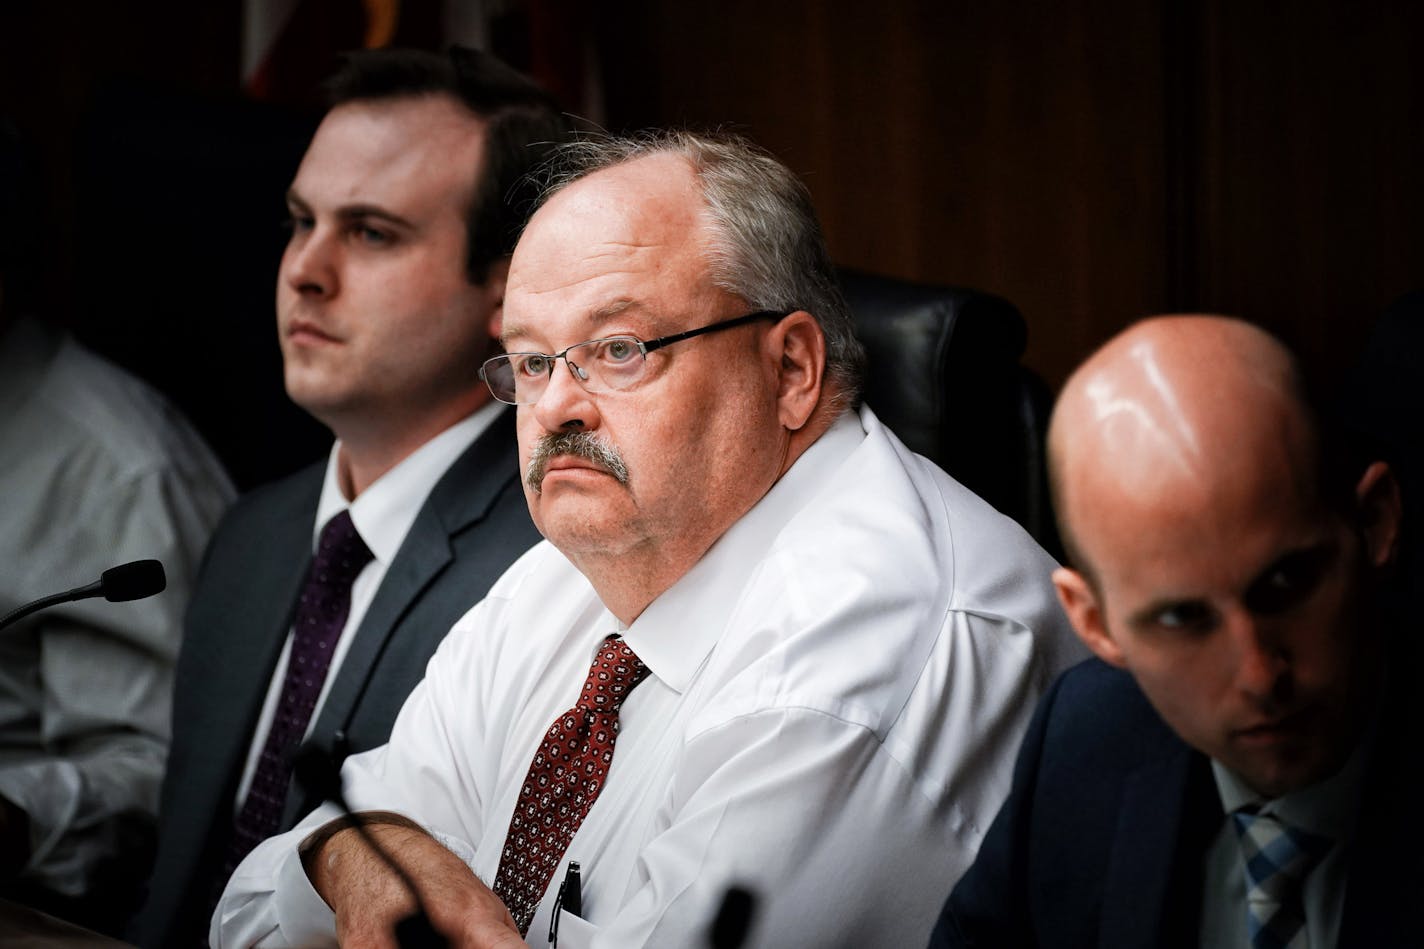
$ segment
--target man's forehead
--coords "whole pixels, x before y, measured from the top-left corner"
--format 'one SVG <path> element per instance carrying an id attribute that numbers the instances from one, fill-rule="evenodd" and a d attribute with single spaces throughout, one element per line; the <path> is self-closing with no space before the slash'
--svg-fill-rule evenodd
<path id="1" fill-rule="evenodd" d="M 1157 493 L 1128 494 L 1120 490 L 1080 496 L 1074 536 L 1106 593 L 1132 589 L 1140 602 L 1240 594 L 1273 564 L 1290 553 L 1318 546 L 1332 533 L 1337 520 L 1313 490 L 1313 478 L 1300 472 L 1284 471 L 1276 478 L 1262 471 L 1254 483 L 1224 481 L 1163 483 Z M 1117 602 L 1115 607 L 1131 610 L 1134 604 Z"/>
<path id="2" fill-rule="evenodd" d="M 625 296 L 612 298 L 604 304 L 560 312 L 558 332 L 582 334 L 590 338 L 615 325 L 620 332 L 631 332 L 640 336 L 651 335 L 644 329 L 660 322 L 656 308 L 641 300 Z M 502 342 L 536 339 L 543 339 L 550 328 L 549 318 L 517 305 L 513 308 L 507 307 L 501 338 Z"/>
<path id="3" fill-rule="evenodd" d="M 595 328 L 616 318 L 651 324 L 712 286 L 708 254 L 710 237 L 703 199 L 687 162 L 677 156 L 657 154 L 598 171 L 555 194 L 534 216 L 516 247 L 509 274 L 504 312 L 506 339 L 537 334 L 553 312 L 562 325 Z"/>
<path id="4" fill-rule="evenodd" d="M 1257 511 L 1301 514 L 1318 506 L 1318 480 L 1311 432 L 1299 414 L 1283 404 L 1223 405 L 1209 412 L 1156 411 L 1149 401 L 1111 398 L 1105 389 L 1093 407 L 1093 424 L 1082 426 L 1062 452 L 1068 507 L 1096 511 L 1100 516 L 1119 509 L 1124 515 L 1114 520 L 1128 521 L 1127 511 L 1140 511 L 1142 521 L 1168 516 L 1165 512 L 1183 512 L 1188 527 L 1195 522 L 1211 523 L 1220 518 L 1244 518 Z"/>
<path id="5" fill-rule="evenodd" d="M 335 106 L 321 122 L 298 170 L 293 187 L 305 197 L 359 200 L 363 189 L 395 188 L 403 192 L 428 191 L 453 199 L 452 192 L 471 193 L 482 164 L 485 122 L 447 95 L 426 95 L 355 101 Z"/>

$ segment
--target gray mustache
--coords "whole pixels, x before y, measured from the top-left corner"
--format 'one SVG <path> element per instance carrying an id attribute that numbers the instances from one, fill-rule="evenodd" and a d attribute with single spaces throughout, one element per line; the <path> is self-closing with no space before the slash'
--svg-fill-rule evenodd
<path id="1" fill-rule="evenodd" d="M 547 433 L 540 437 L 532 450 L 526 470 L 525 482 L 535 494 L 541 493 L 543 481 L 549 462 L 557 456 L 570 456 L 586 460 L 605 470 L 621 484 L 626 484 L 629 476 L 627 466 L 618 449 L 610 442 L 593 432 L 566 432 L 562 433 Z"/>

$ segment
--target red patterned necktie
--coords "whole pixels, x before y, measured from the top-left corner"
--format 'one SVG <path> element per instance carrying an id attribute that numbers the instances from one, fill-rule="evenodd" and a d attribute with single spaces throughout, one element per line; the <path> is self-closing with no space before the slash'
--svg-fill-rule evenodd
<path id="1" fill-rule="evenodd" d="M 510 910 L 522 935 L 526 933 L 535 912 L 566 849 L 601 790 L 610 765 L 619 728 L 619 710 L 630 691 L 647 676 L 649 670 L 621 638 L 613 634 L 603 641 L 575 706 L 557 718 L 546 731 L 521 788 L 501 856 L 494 891 Z"/>

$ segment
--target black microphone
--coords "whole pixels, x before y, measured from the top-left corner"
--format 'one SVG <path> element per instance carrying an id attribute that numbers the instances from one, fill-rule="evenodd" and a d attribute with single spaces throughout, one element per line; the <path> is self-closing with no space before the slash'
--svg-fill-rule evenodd
<path id="1" fill-rule="evenodd" d="M 726 891 L 709 933 L 709 942 L 712 949 L 740 949 L 749 934 L 756 909 L 756 898 L 754 892 L 734 884 Z"/>
<path id="2" fill-rule="evenodd" d="M 396 876 L 415 902 L 416 908 L 413 913 L 397 922 L 394 929 L 397 944 L 403 949 L 447 949 L 450 941 L 431 924 L 420 894 L 413 881 L 401 866 L 375 839 L 366 826 L 366 820 L 352 811 L 344 796 L 340 766 L 329 753 L 313 741 L 307 741 L 297 748 L 293 757 L 293 772 L 297 781 L 309 794 L 336 804 L 363 841 Z M 333 738 L 337 747 L 345 745 L 345 734 L 339 731 Z"/>
<path id="3" fill-rule="evenodd" d="M 166 574 L 159 560 L 148 559 L 131 562 L 105 570 L 97 581 L 65 592 L 51 595 L 23 605 L 0 618 L 0 630 L 36 611 L 58 604 L 101 596 L 112 602 L 122 602 L 144 598 L 162 592 L 166 587 Z"/>

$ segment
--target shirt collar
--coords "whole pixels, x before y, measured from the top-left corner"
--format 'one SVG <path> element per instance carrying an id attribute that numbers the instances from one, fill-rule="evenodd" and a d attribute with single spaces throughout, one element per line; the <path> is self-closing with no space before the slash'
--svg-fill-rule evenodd
<path id="1" fill-rule="evenodd" d="M 1277 815 L 1285 823 L 1339 842 L 1350 839 L 1354 832 L 1369 740 L 1360 743 L 1340 770 L 1328 778 L 1313 785 L 1273 799 L 1266 799 L 1254 791 L 1236 774 L 1215 760 L 1211 761 L 1214 778 L 1224 811 L 1229 814 L 1248 805 L 1257 805 L 1262 813 Z"/>
<path id="2" fill-rule="evenodd" d="M 359 534 L 379 563 L 387 567 L 394 558 L 431 490 L 450 466 L 488 427 L 504 407 L 501 403 L 492 401 L 428 441 L 371 484 L 350 503 L 341 491 L 338 473 L 339 440 L 333 445 L 329 456 L 312 536 L 313 551 L 324 525 L 339 512 L 348 509 Z"/>
<path id="3" fill-rule="evenodd" d="M 728 617 L 781 530 L 807 502 L 823 489 L 835 471 L 865 438 L 865 430 L 855 413 L 846 412 L 808 448 L 768 493 L 720 537 L 703 557 L 671 587 L 652 602 L 622 635 L 655 677 L 681 694 L 714 647 Z"/>

